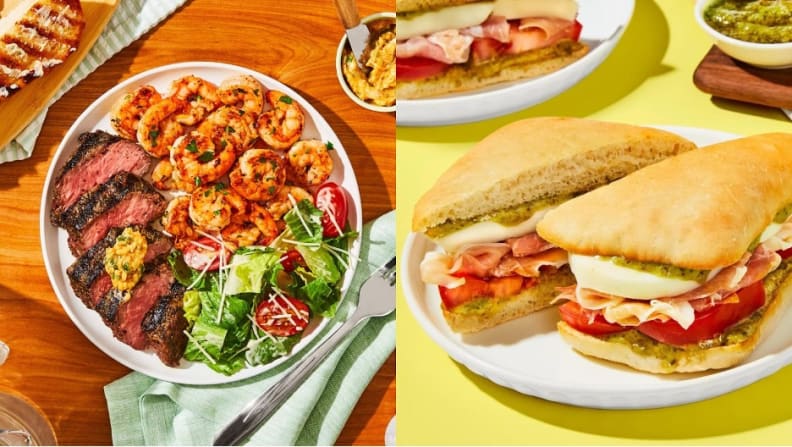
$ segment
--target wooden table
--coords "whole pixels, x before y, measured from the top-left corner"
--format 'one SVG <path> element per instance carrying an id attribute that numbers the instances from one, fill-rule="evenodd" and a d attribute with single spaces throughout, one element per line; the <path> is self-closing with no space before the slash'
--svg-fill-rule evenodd
<path id="1" fill-rule="evenodd" d="M 299 91 L 327 120 L 347 149 L 358 178 L 363 202 L 364 222 L 395 208 L 395 116 L 363 110 L 345 96 L 336 79 L 334 61 L 336 46 L 344 31 L 330 0 L 274 1 L 192 0 L 147 34 L 108 61 L 51 107 L 47 119 L 31 159 L 0 165 L 0 274 L 0 338 L 12 347 L 11 357 L 0 369 L 0 388 L 23 394 L 35 402 L 51 420 L 60 444 L 111 444 L 111 431 L 102 387 L 130 371 L 98 350 L 72 323 L 59 304 L 50 284 L 44 267 L 39 240 L 39 206 L 47 169 L 63 136 L 79 114 L 101 94 L 132 75 L 165 64 L 184 61 L 219 61 L 248 67 L 275 78 Z M 395 412 L 395 353 L 384 365 L 361 398 L 338 440 L 338 444 L 382 444 L 386 425 Z M 361 16 L 394 8 L 391 0 L 358 0 Z"/>

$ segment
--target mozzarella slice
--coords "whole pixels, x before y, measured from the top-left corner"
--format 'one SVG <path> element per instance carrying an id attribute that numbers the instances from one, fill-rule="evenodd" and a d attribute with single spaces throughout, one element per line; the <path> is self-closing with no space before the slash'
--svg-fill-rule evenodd
<path id="1" fill-rule="evenodd" d="M 493 10 L 493 15 L 505 16 L 508 19 L 515 19 L 535 17 L 556 18 L 571 21 L 575 19 L 577 15 L 578 9 L 577 1 L 573 0 L 495 0 L 495 4 Z"/>
<path id="2" fill-rule="evenodd" d="M 419 14 L 410 15 L 406 18 L 397 16 L 396 25 L 397 40 L 401 40 L 416 36 L 429 34 L 439 31 L 451 29 L 459 29 L 481 24 L 489 17 L 493 10 L 494 2 L 480 2 L 448 7 Z"/>
<path id="3" fill-rule="evenodd" d="M 701 285 L 697 281 L 659 276 L 651 273 L 617 265 L 608 259 L 597 256 L 590 256 L 569 254 L 569 265 L 580 287 L 591 289 L 608 294 L 637 299 L 647 300 L 678 295 L 694 289 Z"/>
<path id="4" fill-rule="evenodd" d="M 452 253 L 464 245 L 498 241 L 502 241 L 509 238 L 522 236 L 535 231 L 537 224 L 545 214 L 548 211 L 554 207 L 549 207 L 536 212 L 527 220 L 517 225 L 512 226 L 508 226 L 493 222 L 480 222 L 466 227 L 458 231 L 433 241 L 439 245 L 447 252 Z"/>

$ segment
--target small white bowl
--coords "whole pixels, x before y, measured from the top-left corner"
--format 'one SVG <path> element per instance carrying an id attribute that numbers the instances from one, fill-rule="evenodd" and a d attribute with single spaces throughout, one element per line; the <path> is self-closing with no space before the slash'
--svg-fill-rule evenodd
<path id="1" fill-rule="evenodd" d="M 342 69 L 343 61 L 343 54 L 344 50 L 347 45 L 347 36 L 344 34 L 337 48 L 336 61 L 336 69 L 338 80 L 343 90 L 351 100 L 360 106 L 366 109 L 378 112 L 395 112 L 396 108 L 395 104 L 391 106 L 380 106 L 369 103 L 359 98 L 352 90 L 348 84 Z M 396 16 L 395 12 L 380 12 L 364 17 L 360 22 L 367 24 L 383 19 L 388 19 L 395 20 Z"/>
<path id="2" fill-rule="evenodd" d="M 705 9 L 716 0 L 697 0 L 695 7 L 695 18 L 698 23 L 714 40 L 719 49 L 733 58 L 761 68 L 776 69 L 788 68 L 792 67 L 792 43 L 756 43 L 744 41 L 727 36 L 714 29 L 705 22 L 703 15 Z"/>

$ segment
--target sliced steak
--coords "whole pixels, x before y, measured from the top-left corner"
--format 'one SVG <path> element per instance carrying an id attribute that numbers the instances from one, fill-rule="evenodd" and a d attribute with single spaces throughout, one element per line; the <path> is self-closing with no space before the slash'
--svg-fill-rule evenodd
<path id="1" fill-rule="evenodd" d="M 78 138 L 79 142 L 78 149 L 65 164 L 55 183 L 50 219 L 53 225 L 59 226 L 61 215 L 83 195 L 92 189 L 108 180 L 111 176 L 119 172 L 129 172 L 141 176 L 147 172 L 151 164 L 151 158 L 140 146 L 133 142 L 100 130 L 99 131 L 82 133 Z"/>
<path id="2" fill-rule="evenodd" d="M 144 349 L 147 344 L 147 338 L 142 327 L 143 319 L 161 297 L 169 294 L 174 280 L 170 269 L 163 256 L 160 262 L 145 273 L 138 283 L 130 292 L 130 298 L 126 301 L 118 302 L 117 294 L 112 291 L 97 308 L 102 307 L 104 311 L 103 317 L 111 328 L 116 338 L 136 349 Z"/>
<path id="3" fill-rule="evenodd" d="M 106 249 L 114 245 L 116 239 L 122 232 L 124 228 L 112 228 L 105 237 L 79 257 L 67 270 L 68 275 L 72 288 L 77 296 L 90 308 L 94 308 L 112 287 L 111 280 L 105 269 L 104 260 Z M 147 242 L 147 249 L 143 262 L 148 263 L 160 256 L 168 253 L 172 246 L 172 241 L 161 233 L 148 227 L 141 228 L 135 227 L 145 238 Z"/>
<path id="4" fill-rule="evenodd" d="M 183 298 L 186 288 L 177 282 L 173 282 L 169 293 L 159 298 L 155 305 L 148 311 L 142 323 L 142 328 L 148 339 L 147 347 L 155 352 L 163 363 L 170 366 L 177 366 L 184 353 L 188 340 L 184 331 L 188 328 L 188 323 L 184 315 Z"/>
<path id="5" fill-rule="evenodd" d="M 111 228 L 138 225 L 144 226 L 161 216 L 167 204 L 166 199 L 149 184 L 136 175 L 124 171 L 114 175 L 104 183 L 85 194 L 61 215 L 61 224 L 68 232 L 68 244 L 71 251 L 75 256 L 79 256 L 100 241 Z"/>

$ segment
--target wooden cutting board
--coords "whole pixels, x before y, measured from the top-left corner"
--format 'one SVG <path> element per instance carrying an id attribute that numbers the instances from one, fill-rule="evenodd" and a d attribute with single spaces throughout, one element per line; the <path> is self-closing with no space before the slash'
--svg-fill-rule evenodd
<path id="1" fill-rule="evenodd" d="M 735 60 L 724 53 L 714 45 L 700 63 L 693 75 L 694 84 L 701 90 L 718 97 L 773 107 L 792 109 L 792 69 L 771 70 L 758 68 Z"/>
<path id="2" fill-rule="evenodd" d="M 7 100 L 0 103 L 0 151 L 44 109 L 48 102 L 83 59 L 103 30 L 118 5 L 119 0 L 85 0 L 81 3 L 86 24 L 82 34 L 78 49 L 66 59 L 66 61 L 42 77 L 33 81 L 12 96 Z M 0 14 L 4 17 L 16 6 L 21 3 L 31 3 L 25 0 L 0 1 L 0 7 L 4 8 Z"/>

